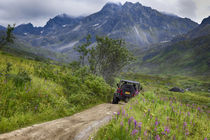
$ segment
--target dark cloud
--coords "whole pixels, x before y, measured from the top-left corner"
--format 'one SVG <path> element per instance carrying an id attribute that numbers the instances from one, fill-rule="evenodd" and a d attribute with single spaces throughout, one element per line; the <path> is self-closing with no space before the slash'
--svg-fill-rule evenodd
<path id="1" fill-rule="evenodd" d="M 73 16 L 88 15 L 95 12 L 100 10 L 103 6 L 103 5 L 109 1 L 114 2 L 119 2 L 123 3 L 127 0 L 0 0 L 0 25 L 4 25 L 16 23 L 17 24 L 32 22 L 35 25 L 43 25 L 51 18 L 59 14 L 65 13 Z M 206 9 L 201 16 L 197 12 L 200 9 L 205 9 L 205 8 L 196 6 L 199 5 L 197 0 L 172 0 L 168 1 L 162 0 L 129 0 L 127 1 L 136 2 L 138 1 L 146 6 L 150 6 L 161 11 L 163 11 L 176 14 L 183 17 L 187 17 L 191 18 L 195 20 L 201 20 L 202 16 L 207 16 L 210 6 L 210 0 L 198 0 L 203 2 L 206 5 Z M 196 17 L 197 14 L 200 17 Z"/>

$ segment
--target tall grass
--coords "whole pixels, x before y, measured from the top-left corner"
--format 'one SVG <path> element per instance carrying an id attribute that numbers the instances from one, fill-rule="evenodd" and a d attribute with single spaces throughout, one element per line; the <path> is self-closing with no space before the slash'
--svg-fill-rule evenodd
<path id="1" fill-rule="evenodd" d="M 47 63 L 34 61 L 12 56 L 8 54 L 2 53 L 0 51 L 0 133 L 3 133 L 33 124 L 51 120 L 62 117 L 71 115 L 82 110 L 90 107 L 94 105 L 109 101 L 110 101 L 113 90 L 109 85 L 107 85 L 103 78 L 90 74 L 87 68 L 82 68 L 72 69 L 75 67 L 66 65 L 64 66 L 60 65 L 55 65 Z"/>
<path id="2" fill-rule="evenodd" d="M 156 76 L 128 73 L 124 73 L 122 77 L 123 79 L 127 79 L 139 81 L 143 86 L 143 92 L 138 96 L 133 99 L 119 112 L 113 115 L 113 118 L 109 124 L 101 128 L 93 139 L 100 140 L 134 140 L 138 139 L 153 140 L 166 140 L 170 139 L 175 140 L 183 140 L 181 139 L 195 140 L 210 139 L 210 123 L 209 116 L 210 104 L 209 87 L 210 83 L 208 78 L 194 77 L 166 76 Z M 183 89 L 189 89 L 183 93 L 171 92 L 170 93 L 169 89 L 176 86 Z"/>
<path id="3" fill-rule="evenodd" d="M 176 97 L 172 98 L 164 97 L 159 96 L 149 91 L 144 93 L 144 96 L 140 95 L 131 101 L 126 107 L 121 109 L 121 111 L 116 114 L 114 114 L 111 123 L 99 130 L 99 131 L 95 139 L 112 140 L 116 139 L 123 140 L 148 139 L 154 139 L 158 140 L 163 139 L 187 139 L 191 140 L 193 139 L 197 140 L 208 139 L 210 138 L 210 122 L 208 117 L 206 113 L 202 110 L 200 106 L 194 104 L 190 105 L 182 104 L 181 102 L 177 101 Z"/>

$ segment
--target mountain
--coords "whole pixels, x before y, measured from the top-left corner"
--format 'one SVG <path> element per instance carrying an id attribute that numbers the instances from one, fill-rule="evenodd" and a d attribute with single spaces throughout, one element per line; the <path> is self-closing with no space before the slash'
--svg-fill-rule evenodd
<path id="1" fill-rule="evenodd" d="M 138 61 L 139 62 L 134 65 L 134 71 L 139 71 L 143 73 L 158 74 L 162 73 L 163 74 L 170 74 L 193 75 L 210 75 L 210 29 L 209 31 L 210 23 L 210 17 L 204 19 L 202 23 L 196 28 L 184 35 L 183 35 L 181 40 L 175 40 L 179 37 L 174 38 L 172 42 L 168 42 L 167 44 L 159 44 L 158 47 L 153 47 L 145 51 L 140 50 L 136 51 L 137 56 L 139 57 Z"/>
<path id="2" fill-rule="evenodd" d="M 29 34 L 40 35 L 41 29 L 43 28 L 39 27 L 35 27 L 30 23 L 26 24 L 24 24 L 20 25 L 15 28 L 14 33 L 18 35 L 27 36 Z"/>
<path id="3" fill-rule="evenodd" d="M 6 28 L 0 25 L 0 31 L 7 29 Z"/>
<path id="4" fill-rule="evenodd" d="M 111 3 L 107 3 L 99 12 L 92 14 L 86 17 L 71 17 L 65 14 L 56 16 L 55 18 L 49 20 L 44 27 L 34 27 L 30 24 L 22 25 L 18 26 L 15 30 L 15 34 L 19 35 L 19 38 L 33 46 L 39 46 L 50 49 L 56 51 L 69 53 L 72 52 L 74 46 L 84 41 L 87 34 L 91 34 L 93 37 L 97 35 L 104 36 L 108 36 L 112 38 L 124 39 L 130 47 L 145 47 L 150 44 L 171 40 L 174 36 L 186 33 L 187 32 L 198 26 L 198 24 L 186 18 L 182 18 L 173 15 L 162 13 L 149 7 L 145 7 L 139 3 L 126 2 L 124 5 L 120 4 Z"/>
<path id="5" fill-rule="evenodd" d="M 178 36 L 177 37 L 173 39 L 173 42 L 184 40 L 185 40 L 189 39 L 188 40 L 196 38 L 203 36 L 210 35 L 210 16 L 204 19 L 203 20 L 201 24 L 197 27 L 193 29 L 194 30 L 188 32 L 188 33 Z"/>

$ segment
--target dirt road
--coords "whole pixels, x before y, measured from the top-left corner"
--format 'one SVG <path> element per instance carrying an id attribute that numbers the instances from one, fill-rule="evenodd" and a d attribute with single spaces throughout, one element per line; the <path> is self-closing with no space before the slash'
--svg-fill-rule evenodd
<path id="1" fill-rule="evenodd" d="M 38 124 L 8 133 L 7 133 L 0 135 L 0 140 L 87 140 L 92 133 L 98 128 L 102 125 L 106 123 L 110 120 L 113 113 L 119 111 L 121 106 L 123 106 L 123 104 L 116 105 L 110 104 L 103 104 L 99 105 L 84 111 L 76 114 L 72 116 L 40 124 Z"/>

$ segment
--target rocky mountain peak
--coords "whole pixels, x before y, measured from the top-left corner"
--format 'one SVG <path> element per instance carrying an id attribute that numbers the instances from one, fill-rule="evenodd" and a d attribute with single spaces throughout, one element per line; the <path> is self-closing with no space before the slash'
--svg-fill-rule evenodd
<path id="1" fill-rule="evenodd" d="M 122 6 L 125 8 L 128 8 L 139 7 L 139 8 L 143 6 L 138 2 L 134 3 L 130 2 L 124 2 L 126 3 Z"/>
<path id="2" fill-rule="evenodd" d="M 204 19 L 203 20 L 201 24 L 201 25 L 205 25 L 210 24 L 210 16 Z"/>
<path id="3" fill-rule="evenodd" d="M 108 2 L 102 9 L 101 11 L 117 11 L 117 10 L 121 9 L 122 5 L 121 3 L 116 3 Z"/>

